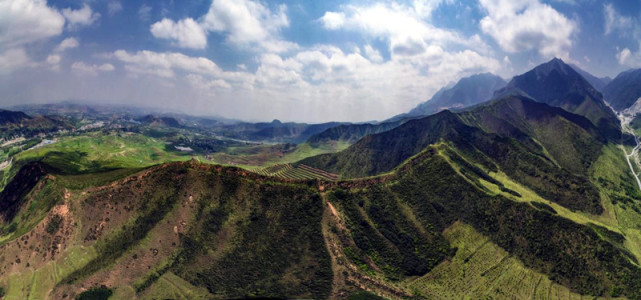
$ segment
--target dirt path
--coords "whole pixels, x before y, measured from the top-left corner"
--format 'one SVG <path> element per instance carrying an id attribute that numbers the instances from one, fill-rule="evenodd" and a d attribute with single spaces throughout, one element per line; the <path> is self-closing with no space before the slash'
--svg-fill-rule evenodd
<path id="1" fill-rule="evenodd" d="M 321 193 L 321 196 L 327 205 L 323 212 L 322 228 L 324 240 L 331 259 L 332 269 L 334 275 L 330 299 L 346 299 L 349 295 L 357 290 L 363 290 L 372 292 L 383 296 L 390 299 L 401 299 L 410 298 L 413 296 L 410 292 L 403 289 L 374 276 L 367 275 L 349 260 L 344 251 L 346 245 L 354 247 L 353 240 L 351 240 L 345 222 L 341 217 L 337 210 L 332 203 L 328 201 L 325 193 Z"/>

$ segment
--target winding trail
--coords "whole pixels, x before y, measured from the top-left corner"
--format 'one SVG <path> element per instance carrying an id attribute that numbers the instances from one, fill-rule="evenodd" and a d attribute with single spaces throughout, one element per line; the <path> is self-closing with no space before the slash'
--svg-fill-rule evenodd
<path id="1" fill-rule="evenodd" d="M 633 135 L 635 139 L 636 145 L 629 154 L 626 152 L 625 147 L 621 147 L 624 153 L 628 164 L 630 168 L 631 172 L 635 178 L 639 188 L 641 191 L 641 181 L 639 178 L 640 173 L 636 173 L 630 159 L 632 157 L 639 168 L 640 164 L 638 154 L 641 144 L 639 138 L 629 126 L 629 124 L 632 120 L 632 118 L 624 116 L 623 114 L 617 114 L 621 122 L 621 126 L 624 132 Z"/>

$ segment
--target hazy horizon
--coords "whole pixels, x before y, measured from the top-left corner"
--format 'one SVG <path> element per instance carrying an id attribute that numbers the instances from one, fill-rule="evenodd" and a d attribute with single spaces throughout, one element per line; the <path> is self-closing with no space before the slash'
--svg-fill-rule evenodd
<path id="1" fill-rule="evenodd" d="M 359 122 L 385 119 L 407 111 L 430 98 L 437 90 L 463 77 L 485 72 L 497 74 L 506 80 L 554 57 L 558 57 L 595 75 L 615 77 L 621 71 L 640 67 L 641 3 L 628 1 L 530 0 L 515 1 L 499 0 L 460 1 L 443 0 L 405 1 L 325 1 L 321 2 L 229 0 L 199 1 L 72 1 L 0 0 L 0 89 L 3 107 L 32 103 L 53 103 L 67 100 L 147 107 L 199 116 L 214 116 L 247 121 L 269 121 L 274 120 L 314 123 L 333 121 Z"/>

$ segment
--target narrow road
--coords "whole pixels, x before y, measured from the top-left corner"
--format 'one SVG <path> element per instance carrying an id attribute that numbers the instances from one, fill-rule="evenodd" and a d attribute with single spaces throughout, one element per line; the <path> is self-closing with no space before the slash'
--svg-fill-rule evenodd
<path id="1" fill-rule="evenodd" d="M 639 168 L 639 163 L 638 152 L 641 145 L 639 138 L 629 126 L 630 121 L 631 122 L 632 118 L 626 117 L 621 114 L 617 114 L 621 122 L 621 126 L 624 132 L 628 133 L 634 136 L 636 145 L 629 154 L 628 154 L 623 146 L 623 151 L 630 169 L 637 182 L 639 188 L 641 191 L 641 181 L 639 178 L 639 174 L 635 172 L 634 168 L 630 160 L 631 156 L 635 161 L 635 162 Z"/>

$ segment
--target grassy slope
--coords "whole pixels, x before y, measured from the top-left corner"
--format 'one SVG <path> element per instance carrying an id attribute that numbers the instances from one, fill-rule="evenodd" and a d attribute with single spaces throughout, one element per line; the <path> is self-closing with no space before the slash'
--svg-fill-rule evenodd
<path id="1" fill-rule="evenodd" d="M 225 152 L 221 152 L 212 154 L 212 162 L 224 165 L 231 165 L 253 170 L 280 164 L 292 163 L 313 156 L 341 151 L 347 148 L 350 144 L 341 141 L 337 142 L 320 143 L 313 145 L 306 143 L 298 144 L 291 150 L 282 152 L 280 151 L 274 151 L 272 145 L 265 145 L 255 146 L 239 149 L 230 149 Z"/>
<path id="2" fill-rule="evenodd" d="M 358 248 L 355 265 L 362 265 L 365 272 L 380 270 L 384 277 L 392 280 L 398 276 L 411 276 L 416 265 L 421 266 L 421 259 L 416 260 L 411 254 L 398 250 L 386 249 L 385 245 L 400 245 L 393 240 L 413 232 L 405 230 L 399 232 L 387 231 L 391 228 L 385 217 L 377 217 L 366 200 L 362 206 L 358 199 L 372 199 L 382 192 L 385 198 L 399 198 L 410 207 L 417 220 L 427 229 L 435 228 L 437 232 L 446 228 L 456 220 L 462 220 L 472 225 L 498 245 L 522 261 L 525 266 L 548 276 L 554 281 L 579 292 L 595 295 L 609 294 L 616 295 L 623 293 L 637 298 L 639 268 L 633 263 L 634 257 L 621 247 L 603 241 L 598 233 L 589 226 L 581 226 L 568 219 L 524 203 L 518 203 L 498 194 L 494 196 L 485 195 L 476 188 L 469 189 L 476 178 L 461 179 L 459 172 L 454 172 L 442 155 L 432 156 L 407 171 L 397 180 L 392 180 L 382 188 L 358 190 L 347 193 L 338 191 L 331 194 L 329 200 L 344 212 L 351 237 Z M 363 209 L 353 209 L 355 201 Z M 438 178 L 420 174 L 439 174 Z M 439 243 L 430 243 L 433 250 Z M 417 240 L 410 238 L 401 238 L 406 241 Z M 415 261 L 407 266 L 404 261 Z M 365 216 L 366 222 L 358 221 Z M 437 261 L 439 256 L 430 256 Z M 393 218 L 394 214 L 383 214 Z"/>
<path id="3" fill-rule="evenodd" d="M 169 152 L 165 151 L 165 145 L 163 141 L 138 134 L 126 134 L 128 133 L 103 135 L 98 132 L 82 136 L 66 138 L 54 144 L 35 149 L 17 154 L 15 160 L 22 160 L 39 159 L 47 156 L 48 153 L 58 152 L 67 153 L 81 153 L 83 161 L 92 162 L 100 162 L 101 167 L 108 168 L 136 168 L 148 166 L 164 162 L 179 160 L 186 160 L 191 158 L 191 156 L 176 152 Z M 77 165 L 78 171 L 86 171 L 89 167 L 86 165 Z M 74 161 L 67 163 L 74 164 L 78 164 L 79 162 Z M 65 169 L 72 169 L 68 167 Z"/>
<path id="4" fill-rule="evenodd" d="M 463 223 L 457 222 L 445 230 L 444 235 L 451 244 L 459 250 L 451 260 L 444 261 L 437 266 L 427 275 L 414 279 L 409 279 L 406 284 L 409 289 L 424 297 L 432 299 L 482 299 L 486 298 L 497 299 L 560 299 L 564 298 L 575 299 L 580 299 L 582 295 L 571 292 L 568 288 L 553 282 L 545 275 L 527 268 L 516 258 L 495 244 L 487 237 L 481 234 L 471 226 Z"/>
<path id="5" fill-rule="evenodd" d="M 511 293 L 521 293 L 518 288 L 523 283 L 531 284 L 534 279 L 544 282 L 550 282 L 539 274 L 553 275 L 553 280 L 580 291 L 591 293 L 630 292 L 624 290 L 628 284 L 619 277 L 630 266 L 625 266 L 626 258 L 608 246 L 594 239 L 596 232 L 551 218 L 535 207 L 509 204 L 512 202 L 537 202 L 549 205 L 561 219 L 567 219 L 580 224 L 593 223 L 624 235 L 623 247 L 639 259 L 639 214 L 635 211 L 638 201 L 629 199 L 612 202 L 614 196 L 624 197 L 629 177 L 620 170 L 626 170 L 620 148 L 606 147 L 592 169 L 592 179 L 599 184 L 605 212 L 598 216 L 572 211 L 545 199 L 500 172 L 487 172 L 490 176 L 502 183 L 504 187 L 521 195 L 520 197 L 501 189 L 490 181 L 457 171 L 455 177 L 451 171 L 461 168 L 447 156 L 400 171 L 408 173 L 399 181 L 363 190 L 356 188 L 345 194 L 331 193 L 331 200 L 346 218 L 348 246 L 351 250 L 347 256 L 354 261 L 359 273 L 374 277 L 385 285 L 421 293 L 421 288 L 403 286 L 404 278 L 411 279 L 433 269 L 429 276 L 436 276 L 444 258 L 454 255 L 449 246 L 457 246 L 456 241 L 446 234 L 442 237 L 439 232 L 448 227 L 456 215 L 447 200 L 471 197 L 479 192 L 480 185 L 495 198 L 483 198 L 484 207 L 467 202 L 461 206 L 479 214 L 458 215 L 499 246 L 518 257 L 521 262 L 513 257 L 498 278 L 505 289 L 487 291 L 496 298 L 508 298 Z M 294 290 L 282 288 L 284 283 L 290 284 L 304 277 L 297 267 L 281 271 L 273 265 L 251 265 L 261 257 L 288 257 L 279 252 L 290 240 L 281 240 L 277 246 L 261 236 L 279 235 L 262 222 L 275 222 L 284 211 L 310 211 L 315 221 L 306 221 L 290 216 L 283 219 L 312 224 L 320 222 L 320 211 L 303 207 L 290 207 L 291 203 L 271 197 L 276 194 L 287 200 L 308 193 L 308 188 L 298 183 L 292 196 L 283 196 L 289 185 L 281 187 L 258 181 L 224 176 L 225 172 L 215 171 L 187 171 L 191 179 L 202 184 L 183 187 L 187 191 L 210 191 L 211 195 L 193 195 L 199 205 L 197 210 L 214 218 L 196 217 L 183 210 L 188 193 L 159 191 L 159 195 L 150 198 L 162 200 L 162 195 L 177 195 L 173 205 L 151 228 L 143 230 L 140 242 L 127 247 L 112 259 L 104 254 L 105 248 L 98 243 L 82 241 L 91 224 L 89 220 L 76 219 L 80 230 L 76 231 L 74 242 L 56 258 L 45 265 L 27 267 L 9 277 L 2 285 L 8 285 L 9 296 L 40 298 L 63 279 L 84 269 L 86 262 L 107 260 L 107 264 L 80 277 L 71 285 L 59 287 L 57 291 L 75 291 L 102 280 L 110 280 L 128 266 L 141 270 L 131 258 L 135 253 L 141 257 L 157 244 L 159 240 L 172 239 L 181 246 L 177 249 L 208 249 L 205 253 L 166 249 L 163 260 L 154 262 L 150 271 L 118 282 L 116 294 L 123 298 L 134 296 L 143 298 L 170 292 L 166 284 L 173 284 L 183 291 L 194 285 L 210 288 L 196 291 L 201 295 L 216 290 L 220 296 L 240 295 L 239 290 L 246 291 L 244 271 L 257 272 L 266 279 L 251 286 L 255 294 L 275 296 L 274 291 L 285 291 L 286 295 L 320 295 L 327 292 L 325 289 L 299 294 Z M 565 225 L 555 228 L 571 242 L 578 236 L 586 245 L 572 249 L 588 256 L 579 256 L 577 263 L 587 265 L 582 270 L 566 269 L 564 275 L 559 275 L 558 271 L 548 269 L 550 258 L 540 257 L 519 245 L 508 244 L 509 239 L 533 239 L 538 232 L 523 232 L 513 220 L 502 219 L 505 210 L 522 217 L 533 216 L 547 220 L 546 229 L 554 228 L 555 221 Z M 86 185 L 101 185 L 127 175 L 113 171 L 99 174 L 57 176 L 55 184 L 70 191 L 75 214 L 83 215 L 86 186 L 76 184 L 80 181 L 91 182 Z M 143 215 L 131 215 L 105 232 L 102 241 L 118 242 L 118 232 L 133 232 L 135 221 Z M 620 267 L 610 271 L 614 279 L 594 278 L 594 268 L 610 268 L 610 263 Z M 614 256 L 614 260 L 605 259 L 602 263 L 590 260 L 588 252 L 597 249 Z M 166 236 L 172 229 L 171 224 L 179 224 L 186 216 L 188 221 L 185 230 L 179 229 L 181 238 Z M 267 191 L 255 189 L 262 185 L 275 189 L 275 194 L 256 199 L 256 193 L 263 195 Z M 300 260 L 298 266 L 307 270 L 319 261 L 313 259 L 307 262 Z M 307 250 L 287 247 L 303 257 L 315 257 Z M 490 224 L 502 224 L 514 232 L 495 231 Z M 513 273 L 526 278 L 517 283 L 506 281 Z M 273 273 L 265 274 L 260 270 L 274 270 L 283 276 L 280 281 L 275 279 Z M 152 278 L 158 274 L 142 292 L 135 293 L 148 278 Z M 441 174 L 444 178 L 424 178 L 420 174 Z M 432 208 L 424 206 L 418 199 L 430 199 Z M 300 204 L 321 203 L 303 199 L 293 201 Z M 291 245 L 302 245 L 309 236 L 304 236 Z M 223 185 L 216 183 L 216 176 L 228 179 Z M 451 191 L 441 189 L 453 184 L 460 188 Z M 249 252 L 244 249 L 247 245 L 262 250 Z M 577 244 L 563 245 L 551 244 L 555 247 L 577 247 Z M 176 182 L 175 178 L 160 178 L 162 182 Z M 572 274 L 590 275 L 584 279 L 574 278 Z M 229 246 L 228 240 L 239 241 L 240 245 Z M 230 188 L 228 197 L 221 193 L 221 189 Z M 298 224 L 290 224 L 283 228 L 299 228 Z M 470 183 L 477 186 L 473 189 L 463 188 Z M 146 184 L 143 186 L 167 186 L 167 184 Z M 181 174 L 179 168 L 167 174 Z M 145 210 L 137 208 L 133 211 L 145 214 Z M 227 204 L 230 199 L 235 199 L 231 207 Z M 106 198 L 108 192 L 96 194 Z M 437 220 L 429 215 L 442 215 Z M 324 249 L 318 245 L 309 249 Z M 128 195 L 121 190 L 115 194 Z M 523 271 L 523 266 L 534 269 Z M 490 217 L 489 221 L 478 216 Z M 496 197 L 512 200 L 507 202 Z M 456 166 L 452 170 L 447 164 Z M 233 284 L 224 280 L 234 280 Z M 316 278 L 329 278 L 325 275 Z M 552 292 L 564 289 L 555 288 Z"/>

